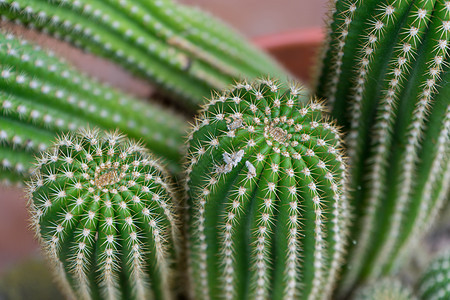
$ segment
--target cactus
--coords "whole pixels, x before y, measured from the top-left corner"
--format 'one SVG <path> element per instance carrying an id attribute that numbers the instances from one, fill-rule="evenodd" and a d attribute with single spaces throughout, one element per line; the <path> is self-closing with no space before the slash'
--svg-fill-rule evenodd
<path id="1" fill-rule="evenodd" d="M 29 176 L 29 171 L 35 154 L 46 149 L 57 133 L 73 131 L 88 125 L 109 129 L 119 129 L 135 139 L 140 139 L 157 155 L 163 157 L 173 171 L 178 170 L 183 147 L 186 124 L 183 118 L 154 104 L 144 103 L 116 91 L 87 77 L 54 56 L 8 34 L 0 34 L 0 168 L 8 172 L 1 172 L 1 180 L 20 181 Z"/>
<path id="2" fill-rule="evenodd" d="M 405 288 L 398 280 L 392 279 L 384 279 L 370 286 L 365 287 L 359 290 L 354 299 L 355 300 L 413 300 L 417 299 L 412 293 L 409 289 Z"/>
<path id="3" fill-rule="evenodd" d="M 450 249 L 440 254 L 435 258 L 434 258 L 429 267 L 424 274 L 421 280 L 419 290 L 420 298 L 423 300 L 443 300 L 450 299 Z"/>
<path id="4" fill-rule="evenodd" d="M 317 299 L 326 298 L 333 288 L 343 254 L 348 209 L 343 191 L 345 166 L 340 150 L 340 140 L 337 128 L 322 115 L 324 108 L 323 103 L 308 100 L 300 86 L 293 84 L 288 89 L 267 78 L 250 84 L 244 82 L 238 83 L 232 89 L 214 97 L 201 113 L 188 137 L 189 145 L 186 186 L 190 220 L 188 232 L 191 276 L 195 299 L 280 299 Z"/>
<path id="5" fill-rule="evenodd" d="M 5 19 L 17 21 L 70 42 L 77 46 L 103 57 L 109 58 L 142 77 L 150 80 L 176 97 L 185 99 L 185 106 L 196 109 L 210 93 L 210 88 L 223 88 L 236 77 L 247 77 L 251 78 L 268 73 L 286 78 L 288 74 L 264 54 L 221 23 L 201 12 L 168 0 L 147 1 L 103 0 L 75 0 L 71 1 L 61 0 L 0 0 L 0 14 Z"/>
<path id="6" fill-rule="evenodd" d="M 172 185 L 163 167 L 139 144 L 127 139 L 116 132 L 106 133 L 95 130 L 81 130 L 74 135 L 64 135 L 39 158 L 30 183 L 28 193 L 33 226 L 51 264 L 56 278 L 68 298 L 89 299 L 171 299 L 173 288 L 173 264 L 177 258 L 178 240 L 177 216 L 175 212 Z"/>
<path id="7" fill-rule="evenodd" d="M 318 97 L 327 98 L 332 108 L 331 114 L 347 133 L 346 140 L 350 167 L 349 185 L 355 218 L 350 231 L 352 241 L 341 289 L 348 292 L 358 282 L 376 278 L 395 270 L 409 249 L 423 234 L 443 204 L 448 194 L 450 177 L 450 91 L 448 65 L 448 52 L 450 33 L 450 1 L 436 0 L 384 0 L 348 1 L 336 1 L 331 11 L 333 18 L 329 23 L 329 31 L 322 69 L 316 88 Z"/>

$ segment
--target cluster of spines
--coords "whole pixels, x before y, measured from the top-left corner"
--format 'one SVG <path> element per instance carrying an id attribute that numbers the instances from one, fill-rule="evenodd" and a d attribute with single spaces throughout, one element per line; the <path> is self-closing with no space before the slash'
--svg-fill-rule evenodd
<path id="1" fill-rule="evenodd" d="M 403 286 L 401 282 L 396 279 L 390 278 L 386 278 L 371 285 L 363 287 L 359 290 L 353 300 L 412 300 L 417 299 L 413 294 L 411 290 Z"/>
<path id="2" fill-rule="evenodd" d="M 435 258 L 433 260 L 423 276 L 420 283 L 419 290 L 419 294 L 422 300 L 444 300 L 450 298 L 450 251 L 448 250 L 442 253 Z"/>
<path id="3" fill-rule="evenodd" d="M 185 125 L 182 118 L 155 105 L 147 104 L 118 92 L 81 74 L 53 55 L 8 34 L 0 34 L 0 88 L 0 110 L 3 117 L 0 120 L 1 164 L 3 168 L 14 172 L 18 180 L 28 175 L 33 155 L 47 148 L 55 133 L 73 131 L 88 125 L 106 128 L 118 128 L 133 138 L 142 139 L 150 149 L 170 162 L 172 169 L 180 160 Z M 12 151 L 19 152 L 17 156 L 11 155 Z"/>
<path id="4" fill-rule="evenodd" d="M 449 145 L 448 108 L 450 104 L 446 95 L 445 76 L 450 28 L 450 1 L 402 1 L 398 0 L 382 1 L 357 1 L 337 1 L 334 6 L 333 20 L 330 24 L 329 42 L 317 88 L 318 95 L 328 99 L 333 107 L 332 114 L 348 132 L 347 139 L 349 162 L 352 167 L 350 185 L 358 217 L 352 230 L 353 239 L 357 242 L 350 252 L 349 270 L 344 277 L 344 286 L 350 287 L 357 278 L 376 277 L 393 269 L 402 255 L 421 234 L 441 206 L 448 189 L 448 185 Z M 436 191 L 428 194 L 424 191 Z"/>
<path id="5" fill-rule="evenodd" d="M 125 138 L 116 132 L 104 133 L 94 130 L 83 130 L 73 135 L 64 135 L 38 159 L 28 190 L 33 227 L 53 267 L 57 281 L 69 297 L 84 299 L 95 299 L 100 296 L 105 299 L 121 299 L 125 298 L 144 299 L 151 297 L 158 299 L 171 299 L 172 289 L 173 264 L 177 254 L 178 232 L 177 216 L 174 206 L 174 194 L 166 170 L 141 145 Z"/>
<path id="6" fill-rule="evenodd" d="M 303 90 L 297 85 L 292 85 L 287 89 L 267 78 L 250 84 L 245 82 L 239 83 L 231 90 L 218 95 L 208 103 L 196 121 L 189 136 L 189 149 L 186 185 L 190 218 L 189 222 L 190 264 L 195 296 L 200 299 L 214 299 L 220 295 L 228 299 L 240 299 L 248 297 L 256 299 L 293 299 L 300 296 L 306 299 L 319 299 L 330 294 L 336 278 L 344 250 L 348 209 L 343 191 L 345 166 L 340 151 L 339 135 L 336 128 L 322 116 L 323 104 L 315 101 L 308 102 Z"/>
<path id="7" fill-rule="evenodd" d="M 268 72 L 274 75 L 286 75 L 273 61 L 211 17 L 203 16 L 202 13 L 170 1 L 128 1 L 124 0 L 98 1 L 75 0 L 71 1 L 59 1 L 0 0 L 0 14 L 5 18 L 20 22 L 66 40 L 82 48 L 104 57 L 108 57 L 141 76 L 150 79 L 168 91 L 187 99 L 191 108 L 196 108 L 204 97 L 209 95 L 211 88 L 222 88 L 231 82 L 233 78 L 241 76 L 252 78 Z M 216 27 L 225 30 L 226 34 L 220 34 Z M 206 18 L 207 24 L 200 22 Z"/>

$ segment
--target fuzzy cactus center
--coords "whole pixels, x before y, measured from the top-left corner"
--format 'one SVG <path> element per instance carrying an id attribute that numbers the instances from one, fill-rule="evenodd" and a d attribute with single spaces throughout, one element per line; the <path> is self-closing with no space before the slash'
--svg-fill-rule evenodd
<path id="1" fill-rule="evenodd" d="M 108 168 L 104 170 L 101 170 L 95 173 L 95 178 L 94 182 L 96 186 L 100 188 L 108 185 L 112 185 L 120 181 L 120 178 L 117 172 L 114 168 Z"/>

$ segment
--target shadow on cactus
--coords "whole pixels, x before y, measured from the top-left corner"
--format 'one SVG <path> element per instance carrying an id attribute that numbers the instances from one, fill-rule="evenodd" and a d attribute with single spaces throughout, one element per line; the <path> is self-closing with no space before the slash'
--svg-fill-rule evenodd
<path id="1" fill-rule="evenodd" d="M 200 114 L 189 137 L 189 148 L 186 189 L 188 190 L 189 242 L 191 276 L 195 299 L 266 299 L 325 298 L 329 296 L 335 282 L 342 259 L 347 229 L 348 208 L 343 190 L 345 165 L 342 157 L 340 139 L 337 128 L 323 116 L 323 103 L 309 100 L 299 86 L 295 85 L 286 88 L 270 80 L 260 80 L 251 84 L 239 83 L 231 90 L 215 96 Z"/>
<path id="2" fill-rule="evenodd" d="M 171 183 L 164 168 L 140 145 L 116 133 L 105 133 L 94 130 L 83 130 L 74 135 L 63 136 L 47 151 L 38 160 L 28 191 L 33 225 L 42 246 L 52 266 L 55 277 L 68 298 L 89 299 L 146 299 L 150 298 L 169 299 L 173 297 L 174 264 L 177 258 L 179 233 L 174 204 L 174 196 Z"/>

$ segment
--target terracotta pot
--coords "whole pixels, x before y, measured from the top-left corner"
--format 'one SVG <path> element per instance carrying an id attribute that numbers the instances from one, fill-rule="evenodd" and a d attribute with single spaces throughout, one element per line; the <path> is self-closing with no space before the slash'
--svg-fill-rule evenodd
<path id="1" fill-rule="evenodd" d="M 306 83 L 310 83 L 313 78 L 314 72 L 314 66 L 316 63 L 319 52 L 320 46 L 324 38 L 324 33 L 322 28 L 311 28 L 309 29 L 302 29 L 271 35 L 264 36 L 254 39 L 254 43 L 267 51 L 294 75 Z"/>
<path id="2" fill-rule="evenodd" d="M 10 188 L 0 187 L 0 273 L 8 267 L 27 257 L 39 255 L 38 247 L 33 232 L 29 229 L 28 222 L 29 218 L 26 207 L 26 201 L 23 192 L 16 188 Z M 304 29 L 260 37 L 255 39 L 253 43 L 266 50 L 272 55 L 294 75 L 305 82 L 309 82 L 312 77 L 312 70 L 311 66 L 314 64 L 319 46 L 324 36 L 320 28 L 314 28 L 310 29 Z"/>

